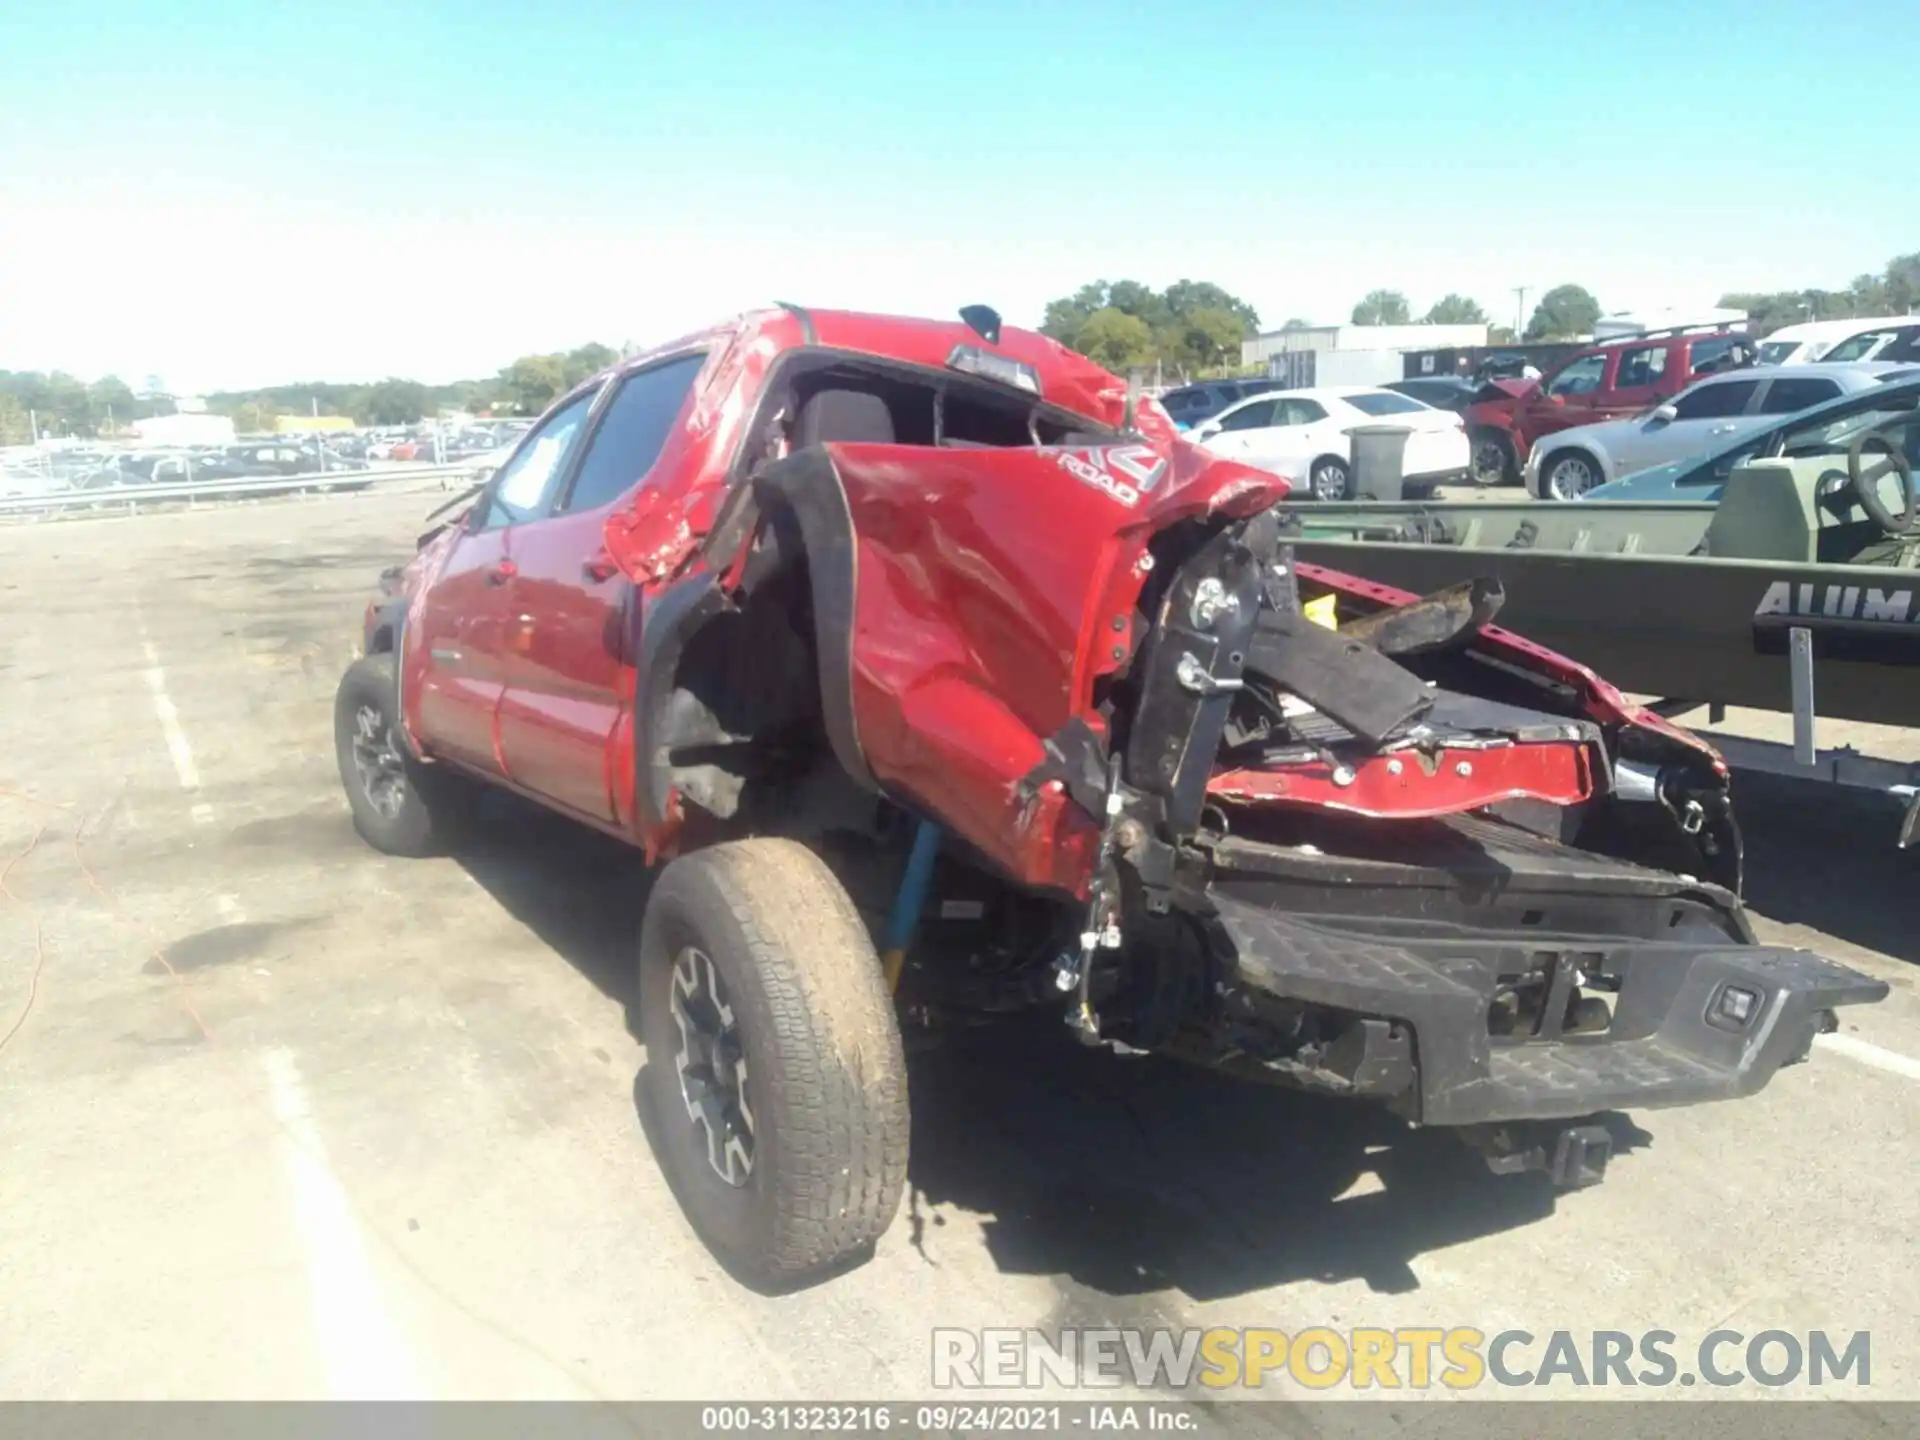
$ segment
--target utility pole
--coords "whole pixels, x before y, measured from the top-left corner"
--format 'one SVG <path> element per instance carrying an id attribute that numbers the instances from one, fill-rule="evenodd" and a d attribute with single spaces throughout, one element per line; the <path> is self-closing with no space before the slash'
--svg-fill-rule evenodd
<path id="1" fill-rule="evenodd" d="M 1514 329 L 1515 336 L 1517 341 L 1522 337 L 1524 330 L 1525 299 L 1529 287 L 1522 286 L 1514 288 L 1517 299 L 1516 306 L 1516 323 Z"/>

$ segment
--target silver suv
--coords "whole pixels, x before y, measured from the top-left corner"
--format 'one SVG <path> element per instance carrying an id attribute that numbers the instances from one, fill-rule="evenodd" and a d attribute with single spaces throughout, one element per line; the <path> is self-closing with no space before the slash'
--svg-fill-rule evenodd
<path id="1" fill-rule="evenodd" d="M 1703 378 L 1668 401 L 1633 417 L 1560 430 L 1542 437 L 1528 454 L 1522 475 L 1529 493 L 1542 500 L 1571 500 L 1604 483 L 1659 465 L 1717 449 L 1780 418 L 1915 371 L 1908 365 L 1815 363 L 1745 368 Z"/>

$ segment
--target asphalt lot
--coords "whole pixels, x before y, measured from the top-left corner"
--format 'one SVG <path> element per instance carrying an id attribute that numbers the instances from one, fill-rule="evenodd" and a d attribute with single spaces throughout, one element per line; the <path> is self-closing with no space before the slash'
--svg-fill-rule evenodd
<path id="1" fill-rule="evenodd" d="M 636 1123 L 631 1088 L 642 1058 L 623 1011 L 645 878 L 632 855 L 562 823 L 524 814 L 459 858 L 411 863 L 374 855 L 351 832 L 331 753 L 331 699 L 376 573 L 406 554 L 435 493 L 288 500 L 217 511 L 0 529 L 0 1036 L 0 1140 L 0 1397 L 908 1397 L 928 1394 L 933 1327 L 1183 1325 L 1672 1330 L 1687 1344 L 1713 1329 L 1872 1332 L 1872 1398 L 1919 1399 L 1920 1019 L 1912 861 L 1891 852 L 1892 823 L 1852 805 L 1751 786 L 1751 899 L 1769 939 L 1803 943 L 1890 980 L 1895 990 L 1753 1101 L 1623 1119 L 1608 1183 L 1559 1199 L 1529 1178 L 1497 1179 L 1452 1139 L 1360 1111 L 1021 1035 L 915 1055 L 912 1195 L 872 1263 L 828 1285 L 773 1300 L 740 1289 L 707 1258 L 673 1203 Z"/>

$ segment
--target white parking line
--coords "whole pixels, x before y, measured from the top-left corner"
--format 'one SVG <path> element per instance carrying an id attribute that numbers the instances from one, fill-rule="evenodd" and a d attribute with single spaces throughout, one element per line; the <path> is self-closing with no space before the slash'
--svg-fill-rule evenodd
<path id="1" fill-rule="evenodd" d="M 1843 1033 L 1831 1033 L 1818 1036 L 1815 1043 L 1867 1065 L 1911 1080 L 1920 1081 L 1920 1060 L 1892 1051 Z"/>
<path id="2" fill-rule="evenodd" d="M 308 1100 L 294 1055 L 284 1048 L 273 1048 L 261 1056 L 271 1092 L 274 1113 L 284 1130 L 277 1143 L 293 1198 L 296 1223 L 305 1252 L 315 1333 L 335 1399 L 392 1399 L 425 1398 L 411 1354 L 384 1307 L 348 1200 L 327 1162 L 324 1146 L 311 1120 Z"/>
<path id="3" fill-rule="evenodd" d="M 167 747 L 181 785 L 186 790 L 199 790 L 200 782 L 192 753 L 181 724 L 177 709 L 167 691 L 165 674 L 152 641 L 143 641 L 143 651 L 148 666 L 144 674 Z"/>
<path id="4" fill-rule="evenodd" d="M 182 788 L 190 792 L 199 791 L 200 782 L 194 758 L 175 706 L 167 690 L 165 673 L 156 650 L 147 632 L 143 615 L 136 609 L 136 622 L 147 667 L 143 672 L 173 765 Z M 191 809 L 191 817 L 196 824 L 210 825 L 215 818 L 212 807 L 204 802 L 196 802 Z"/>

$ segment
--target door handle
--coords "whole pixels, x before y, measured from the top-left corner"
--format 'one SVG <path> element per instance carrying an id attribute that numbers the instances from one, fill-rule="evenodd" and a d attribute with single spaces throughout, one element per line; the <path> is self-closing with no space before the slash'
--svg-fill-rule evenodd
<path id="1" fill-rule="evenodd" d="M 582 562 L 581 571 L 584 578 L 591 583 L 604 583 L 620 572 L 617 563 L 608 555 L 603 553 Z"/>
<path id="2" fill-rule="evenodd" d="M 504 584 L 518 575 L 518 567 L 510 560 L 503 560 L 486 573 L 487 584 L 496 586 Z"/>

